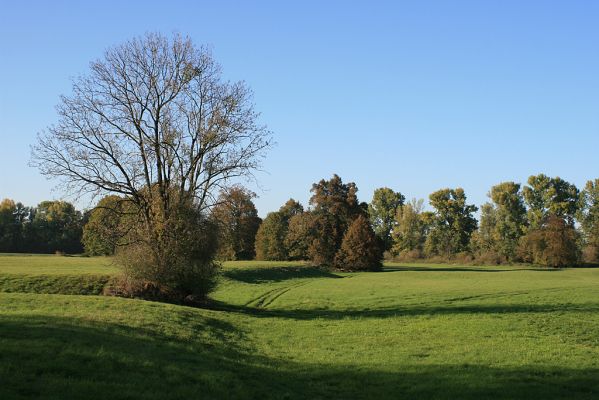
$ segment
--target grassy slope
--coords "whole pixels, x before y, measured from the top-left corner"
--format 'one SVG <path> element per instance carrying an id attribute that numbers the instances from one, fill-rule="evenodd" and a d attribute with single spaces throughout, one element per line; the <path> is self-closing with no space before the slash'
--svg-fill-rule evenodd
<path id="1" fill-rule="evenodd" d="M 0 292 L 0 397 L 107 398 L 276 398 L 597 398 L 599 392 L 599 269 L 546 271 L 518 268 L 431 267 L 390 265 L 383 273 L 347 274 L 329 273 L 291 263 L 227 263 L 222 284 L 214 294 L 218 310 L 204 310 L 128 299 Z M 0 257 L 0 276 L 7 275 L 2 267 L 7 261 Z"/>

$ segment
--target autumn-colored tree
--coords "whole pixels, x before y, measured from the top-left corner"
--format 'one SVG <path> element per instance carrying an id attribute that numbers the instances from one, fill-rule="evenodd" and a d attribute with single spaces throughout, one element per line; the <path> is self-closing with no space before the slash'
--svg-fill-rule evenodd
<path id="1" fill-rule="evenodd" d="M 389 188 L 385 187 L 374 190 L 373 198 L 368 207 L 368 212 L 371 224 L 375 233 L 384 245 L 385 250 L 389 250 L 392 246 L 393 240 L 391 235 L 396 224 L 396 216 L 399 210 L 404 204 L 405 198 L 400 192 L 396 192 Z"/>
<path id="2" fill-rule="evenodd" d="M 315 235 L 314 230 L 313 216 L 312 212 L 309 211 L 297 214 L 290 218 L 288 226 L 288 230 L 284 242 L 285 248 L 287 249 L 289 259 L 294 260 L 307 260 L 310 258 L 309 253 L 310 246 Z"/>
<path id="3" fill-rule="evenodd" d="M 521 240 L 520 255 L 524 261 L 555 268 L 573 266 L 578 263 L 580 254 L 577 244 L 578 239 L 578 235 L 575 229 L 562 217 L 553 215 L 549 215 L 538 228 L 530 230 Z"/>
<path id="4" fill-rule="evenodd" d="M 382 263 L 383 251 L 380 241 L 371 227 L 369 222 L 365 216 L 359 215 L 352 223 L 345 234 L 340 248 L 336 255 L 334 264 L 336 268 L 349 271 L 377 271 L 382 269 Z"/>
<path id="5" fill-rule="evenodd" d="M 252 192 L 240 186 L 235 186 L 221 191 L 217 203 L 212 210 L 211 216 L 219 230 L 219 243 L 217 256 L 221 259 L 226 260 L 249 260 L 254 258 L 255 254 L 255 238 L 261 222 L 261 220 L 258 216 L 256 208 L 252 200 L 256 195 Z"/>
<path id="6" fill-rule="evenodd" d="M 346 230 L 356 217 L 365 213 L 365 206 L 359 203 L 356 195 L 358 190 L 354 182 L 345 184 L 338 175 L 334 175 L 330 180 L 323 180 L 314 184 L 311 190 L 312 194 L 309 204 L 313 207 L 312 214 L 312 223 L 311 232 L 312 236 L 308 250 L 309 257 L 316 265 L 332 265 L 336 254 L 340 247 Z"/>
<path id="7" fill-rule="evenodd" d="M 261 260 L 286 260 L 290 258 L 289 251 L 285 243 L 289 227 L 289 222 L 291 218 L 303 212 L 303 206 L 297 201 L 290 199 L 276 212 L 269 213 L 260 226 L 256 235 L 255 245 L 256 249 L 256 259 Z"/>

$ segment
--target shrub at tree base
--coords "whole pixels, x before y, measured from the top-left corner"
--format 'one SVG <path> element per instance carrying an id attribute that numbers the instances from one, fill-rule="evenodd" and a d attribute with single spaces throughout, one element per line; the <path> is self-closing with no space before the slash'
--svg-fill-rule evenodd
<path id="1" fill-rule="evenodd" d="M 131 229 L 128 237 L 130 244 L 117 250 L 117 259 L 123 267 L 124 277 L 113 289 L 113 294 L 180 303 L 203 303 L 207 294 L 216 284 L 219 267 L 213 260 L 217 242 L 216 229 L 213 224 L 192 206 L 180 206 L 171 210 L 160 225 L 147 225 L 141 221 Z"/>
<path id="2" fill-rule="evenodd" d="M 382 269 L 382 262 L 383 251 L 382 246 L 371 227 L 368 220 L 364 216 L 360 215 L 352 223 L 344 236 L 340 249 L 335 258 L 335 266 L 340 269 L 351 271 L 377 271 Z"/>

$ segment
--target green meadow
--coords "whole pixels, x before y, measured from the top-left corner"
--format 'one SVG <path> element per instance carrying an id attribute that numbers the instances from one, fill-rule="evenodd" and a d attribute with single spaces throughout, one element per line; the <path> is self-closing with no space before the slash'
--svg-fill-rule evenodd
<path id="1" fill-rule="evenodd" d="M 103 288 L 118 271 L 109 258 L 9 255 L 0 257 L 0 398 L 89 399 L 197 399 L 456 399 L 599 399 L 599 268 L 548 270 L 525 267 L 483 267 L 419 264 L 386 264 L 383 273 L 338 273 L 318 269 L 302 263 L 266 262 L 226 262 L 209 310 L 133 299 L 100 296 Z"/>

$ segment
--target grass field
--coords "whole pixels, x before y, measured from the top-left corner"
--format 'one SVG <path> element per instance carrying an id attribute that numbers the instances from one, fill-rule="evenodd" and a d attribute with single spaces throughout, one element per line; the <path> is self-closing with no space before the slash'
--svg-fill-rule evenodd
<path id="1" fill-rule="evenodd" d="M 221 283 L 213 296 L 215 309 L 207 310 L 138 300 L 86 295 L 67 295 L 55 293 L 100 293 L 93 290 L 80 290 L 87 282 L 98 287 L 117 271 L 109 259 L 47 256 L 0 256 L 0 398 L 83 398 L 87 399 L 174 398 L 378 399 L 432 398 L 445 399 L 599 399 L 599 269 L 538 270 L 524 267 L 476 267 L 388 264 L 384 272 L 350 274 L 325 272 L 299 263 L 242 262 L 225 264 Z"/>

